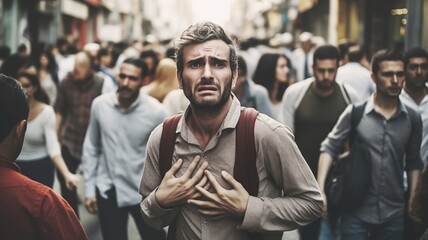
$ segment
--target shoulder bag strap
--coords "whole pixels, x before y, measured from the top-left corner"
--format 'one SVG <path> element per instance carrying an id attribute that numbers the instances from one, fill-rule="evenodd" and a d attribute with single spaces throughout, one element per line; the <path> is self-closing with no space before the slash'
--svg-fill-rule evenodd
<path id="1" fill-rule="evenodd" d="M 236 152 L 234 168 L 234 177 L 237 181 L 241 183 L 251 196 L 258 196 L 258 189 L 259 181 L 256 164 L 256 152 L 254 136 L 254 128 L 256 120 L 259 112 L 252 108 L 242 108 L 240 116 L 236 129 Z"/>

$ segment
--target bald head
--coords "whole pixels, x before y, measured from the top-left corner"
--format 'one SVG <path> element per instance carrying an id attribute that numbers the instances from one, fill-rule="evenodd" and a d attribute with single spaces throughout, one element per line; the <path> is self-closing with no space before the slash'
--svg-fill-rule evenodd
<path id="1" fill-rule="evenodd" d="M 84 52 L 80 52 L 76 54 L 75 59 L 75 64 L 74 68 L 73 75 L 76 80 L 81 80 L 81 81 L 86 79 L 93 74 L 92 70 L 93 64 L 93 60 L 89 55 L 88 53 Z"/>

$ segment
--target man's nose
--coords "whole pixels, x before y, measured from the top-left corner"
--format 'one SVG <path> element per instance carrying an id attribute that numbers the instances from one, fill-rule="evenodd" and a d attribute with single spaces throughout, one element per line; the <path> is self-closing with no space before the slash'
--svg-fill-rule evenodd
<path id="1" fill-rule="evenodd" d="M 211 67 L 209 63 L 206 63 L 203 70 L 203 74 L 202 77 L 205 78 L 212 78 L 212 76 Z"/>

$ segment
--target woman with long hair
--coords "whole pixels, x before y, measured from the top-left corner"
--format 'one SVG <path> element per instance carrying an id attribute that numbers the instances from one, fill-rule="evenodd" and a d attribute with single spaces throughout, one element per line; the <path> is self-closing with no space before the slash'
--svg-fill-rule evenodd
<path id="1" fill-rule="evenodd" d="M 265 53 L 260 59 L 256 68 L 255 72 L 253 76 L 253 81 L 257 84 L 264 86 L 268 91 L 270 100 L 271 100 L 274 117 L 276 119 L 278 118 L 279 110 L 283 95 L 286 89 L 289 85 L 290 74 L 291 68 L 291 62 L 285 55 L 277 53 Z"/>
<path id="2" fill-rule="evenodd" d="M 162 102 L 166 95 L 171 91 L 179 88 L 178 82 L 176 76 L 176 65 L 175 61 L 169 58 L 163 58 L 159 63 L 156 70 L 153 81 L 147 85 L 143 87 L 141 91 L 155 98 L 159 101 Z"/>
<path id="3" fill-rule="evenodd" d="M 60 147 L 56 133 L 56 123 L 54 109 L 49 105 L 49 99 L 47 95 L 41 87 L 37 76 L 29 73 L 22 73 L 18 76 L 18 80 L 26 91 L 29 98 L 29 114 L 26 134 L 24 140 L 22 150 L 16 161 L 20 168 L 22 173 L 28 177 L 49 187 L 53 188 L 54 176 L 54 165 L 66 179 L 67 187 L 71 189 L 77 185 L 79 178 L 77 175 L 71 173 L 67 167 L 62 157 Z"/>
<path id="4" fill-rule="evenodd" d="M 58 68 L 55 59 L 50 51 L 43 51 L 37 60 L 34 65 L 36 69 L 41 86 L 46 93 L 49 98 L 50 105 L 53 105 L 55 102 L 57 94 L 57 86 L 59 81 L 57 72 Z"/>

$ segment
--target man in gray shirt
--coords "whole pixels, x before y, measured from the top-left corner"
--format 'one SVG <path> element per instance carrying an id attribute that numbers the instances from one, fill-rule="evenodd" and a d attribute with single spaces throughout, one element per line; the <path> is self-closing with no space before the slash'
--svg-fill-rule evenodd
<path id="1" fill-rule="evenodd" d="M 163 230 L 156 230 L 146 225 L 142 219 L 139 206 L 142 197 L 137 193 L 145 158 L 146 145 L 151 132 L 158 124 L 162 122 L 166 115 L 162 105 L 155 99 L 139 92 L 145 77 L 148 73 L 147 65 L 143 60 L 130 58 L 124 61 L 121 65 L 117 93 L 113 92 L 105 94 L 95 99 L 92 105 L 90 120 L 83 147 L 83 165 L 85 193 L 85 205 L 88 211 L 94 215 L 98 211 L 103 238 L 105 240 L 127 239 L 127 229 L 128 215 L 132 214 L 142 239 L 165 239 Z"/>
<path id="2" fill-rule="evenodd" d="M 409 177 L 410 201 L 412 201 L 423 164 L 419 153 L 421 141 L 422 124 L 420 115 L 400 101 L 399 97 L 405 78 L 403 57 L 399 54 L 385 50 L 381 50 L 374 55 L 372 61 L 372 78 L 376 84 L 376 91 L 366 104 L 362 118 L 356 129 L 355 137 L 359 139 L 369 151 L 371 155 L 371 183 L 369 192 L 361 206 L 351 213 L 342 213 L 340 227 L 342 239 L 403 239 L 403 222 L 405 210 L 405 205 L 403 181 L 403 172 L 407 171 Z M 348 106 L 339 119 L 334 128 L 322 144 L 318 172 L 318 182 L 323 194 L 326 177 L 333 160 L 339 155 L 349 135 L 351 124 L 351 116 L 352 106 Z M 325 211 L 328 206 L 325 202 Z"/>
<path id="3" fill-rule="evenodd" d="M 322 198 L 314 177 L 294 141 L 293 136 L 288 128 L 262 113 L 258 115 L 254 125 L 255 162 L 253 179 L 258 177 L 258 186 L 255 196 L 250 194 L 232 173 L 234 172 L 236 141 L 236 128 L 241 112 L 241 105 L 231 91 L 238 77 L 236 45 L 220 26 L 210 22 L 202 22 L 189 27 L 176 42 L 177 56 L 177 77 L 185 95 L 190 100 L 190 105 L 178 123 L 171 168 L 162 177 L 159 165 L 159 148 L 163 125 L 158 126 L 153 132 L 148 143 L 146 161 L 140 188 L 140 192 L 144 199 L 141 205 L 143 217 L 148 224 L 157 228 L 173 225 L 170 230 L 171 237 L 177 239 L 231 239 L 238 240 L 251 239 L 257 233 L 262 235 L 256 239 L 281 239 L 283 231 L 294 229 L 307 224 L 320 216 L 322 212 Z M 247 171 L 252 167 L 248 164 L 240 171 Z"/>

